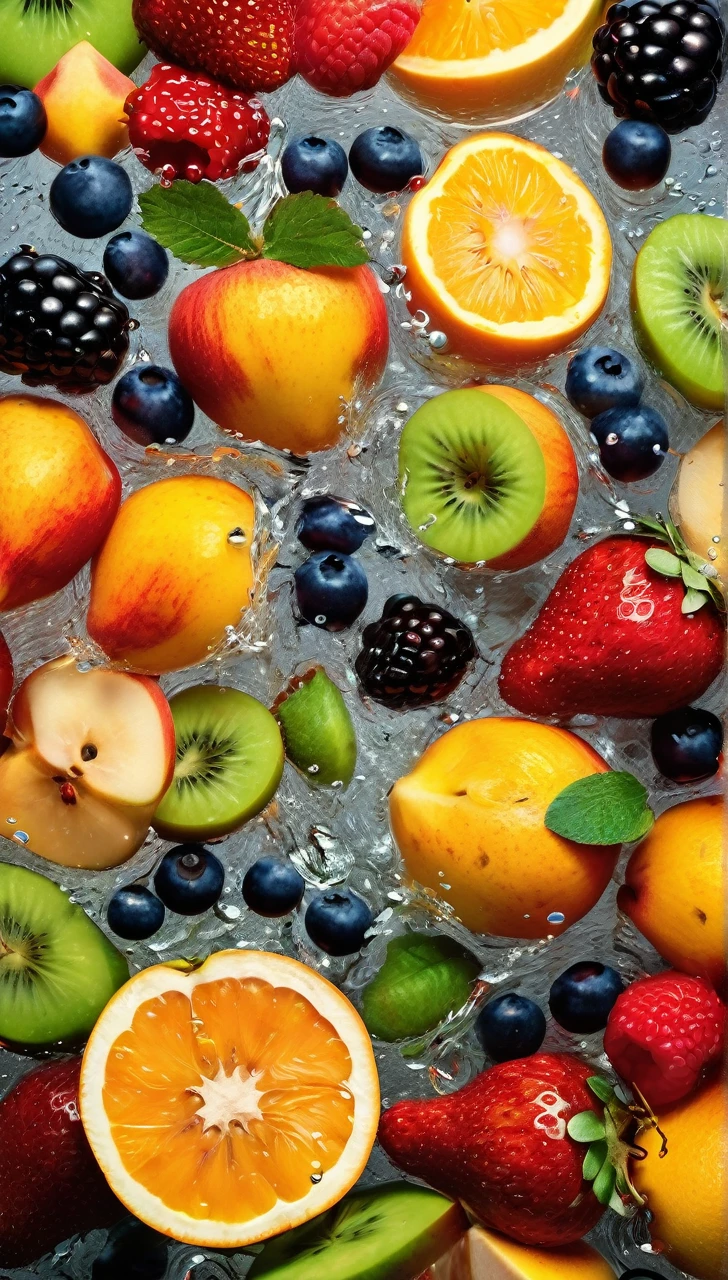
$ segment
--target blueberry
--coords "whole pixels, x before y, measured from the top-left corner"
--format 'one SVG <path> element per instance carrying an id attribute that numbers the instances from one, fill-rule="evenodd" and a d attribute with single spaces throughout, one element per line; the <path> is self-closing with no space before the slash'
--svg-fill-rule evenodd
<path id="1" fill-rule="evenodd" d="M 600 458 L 607 473 L 618 481 L 629 483 L 644 479 L 656 472 L 663 462 L 669 448 L 669 439 L 666 423 L 657 411 L 645 405 L 610 409 L 594 418 L 591 424 L 591 431 L 599 447 Z"/>
<path id="2" fill-rule="evenodd" d="M 641 191 L 657 186 L 664 178 L 670 166 L 672 149 L 669 136 L 660 125 L 646 121 L 626 119 L 620 122 L 608 135 L 603 146 L 602 159 L 605 170 L 614 183 L 626 190 Z"/>
<path id="3" fill-rule="evenodd" d="M 368 600 L 368 583 L 364 571 L 358 563 L 348 555 L 323 551 L 313 554 L 294 574 L 298 607 L 302 617 L 307 621 L 330 631 L 339 631 L 351 625 L 362 612 Z"/>
<path id="4" fill-rule="evenodd" d="M 94 1261 L 91 1270 L 91 1280 L 162 1280 L 166 1273 L 168 1258 L 168 1239 L 134 1218 L 127 1218 L 111 1229 L 104 1248 Z"/>
<path id="5" fill-rule="evenodd" d="M 599 346 L 592 346 L 581 351 L 573 357 L 568 366 L 565 388 L 567 398 L 574 407 L 586 417 L 591 419 L 611 408 L 634 406 L 638 404 L 644 387 L 644 380 L 640 371 L 628 356 L 616 350 Z"/>
<path id="6" fill-rule="evenodd" d="M 217 903 L 222 893 L 225 878 L 223 866 L 216 857 L 199 844 L 185 844 L 176 847 L 164 856 L 155 874 L 154 887 L 161 900 L 171 911 L 181 915 L 200 915 Z"/>
<path id="7" fill-rule="evenodd" d="M 586 1034 L 598 1031 L 606 1027 L 610 1011 L 624 988 L 623 980 L 615 970 L 597 962 L 578 962 L 563 972 L 552 985 L 549 997 L 549 1006 L 555 1021 L 567 1031 L 577 1034 Z"/>
<path id="8" fill-rule="evenodd" d="M 43 101 L 31 90 L 14 85 L 0 85 L 0 158 L 13 158 L 28 155 L 37 149 L 45 135 L 47 127 L 47 117 Z"/>
<path id="9" fill-rule="evenodd" d="M 152 364 L 142 363 L 129 370 L 115 385 L 112 400 L 112 416 L 114 421 L 129 439 L 145 447 L 152 444 L 179 443 L 189 435 L 194 421 L 194 402 L 174 372 Z"/>
<path id="10" fill-rule="evenodd" d="M 308 936 L 315 945 L 330 955 L 343 956 L 355 953 L 363 946 L 365 934 L 372 924 L 372 913 L 366 902 L 355 893 L 349 890 L 336 891 L 330 890 L 316 896 L 308 906 L 305 917 L 305 926 Z"/>
<path id="11" fill-rule="evenodd" d="M 120 165 L 111 160 L 97 156 L 86 156 L 74 160 L 65 166 L 51 184 L 49 199 L 51 212 L 56 220 L 69 233 L 80 238 L 95 238 L 105 235 L 119 227 L 130 213 L 133 202 L 133 190 L 128 174 Z"/>
<path id="12" fill-rule="evenodd" d="M 411 136 L 392 126 L 387 125 L 366 130 L 356 138 L 349 152 L 349 162 L 352 173 L 359 183 L 372 192 L 383 194 L 403 190 L 413 177 L 424 174 L 425 164 L 419 144 Z"/>
<path id="13" fill-rule="evenodd" d="M 475 1033 L 485 1052 L 497 1062 L 526 1057 L 537 1052 L 544 1040 L 546 1029 L 546 1019 L 541 1009 L 533 1001 L 516 994 L 506 994 L 490 1001 L 482 1010 L 475 1023 Z"/>
<path id="14" fill-rule="evenodd" d="M 162 926 L 165 916 L 165 908 L 162 902 L 146 888 L 140 885 L 133 884 L 116 890 L 110 900 L 107 909 L 107 919 L 109 926 L 118 936 L 130 940 L 144 940 L 156 934 Z"/>
<path id="15" fill-rule="evenodd" d="M 269 918 L 277 918 L 287 915 L 300 905 L 305 891 L 305 881 L 290 861 L 273 856 L 267 856 L 259 859 L 249 868 L 243 880 L 242 895 L 247 906 L 258 915 Z"/>
<path id="16" fill-rule="evenodd" d="M 347 554 L 355 553 L 375 528 L 375 520 L 366 510 L 353 501 L 328 495 L 319 495 L 307 499 L 302 503 L 301 512 L 295 526 L 296 536 L 305 547 L 313 551 L 335 551 Z"/>
<path id="17" fill-rule="evenodd" d="M 128 299 L 145 299 L 158 293 L 166 282 L 169 271 L 169 260 L 166 250 L 154 239 L 143 231 L 129 230 L 120 233 L 108 241 L 103 258 L 104 272 L 117 293 Z"/>
<path id="18" fill-rule="evenodd" d="M 716 774 L 719 768 L 723 746 L 723 729 L 720 719 L 712 713 L 700 708 L 686 707 L 662 715 L 655 719 L 651 728 L 651 746 L 654 762 L 662 775 L 678 783 L 698 782 Z"/>
<path id="19" fill-rule="evenodd" d="M 322 196 L 337 197 L 344 186 L 348 173 L 348 163 L 346 153 L 339 143 L 331 139 L 311 135 L 292 140 L 284 150 L 281 162 L 282 177 L 289 192 L 311 191 Z"/>

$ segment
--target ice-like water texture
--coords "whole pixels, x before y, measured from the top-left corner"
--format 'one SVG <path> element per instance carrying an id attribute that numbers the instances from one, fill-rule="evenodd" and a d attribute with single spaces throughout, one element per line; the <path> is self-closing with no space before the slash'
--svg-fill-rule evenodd
<path id="1" fill-rule="evenodd" d="M 172 915 L 154 940 L 126 948 L 132 970 L 175 955 L 201 955 L 226 947 L 257 947 L 297 956 L 339 983 L 356 1003 L 359 991 L 382 962 L 386 940 L 406 925 L 448 932 L 466 942 L 482 964 L 483 982 L 471 1007 L 405 1057 L 398 1046 L 376 1046 L 385 1103 L 457 1088 L 486 1064 L 471 1031 L 476 1005 L 493 986 L 519 990 L 545 1005 L 550 984 L 568 963 L 593 958 L 618 966 L 628 980 L 662 966 L 657 955 L 616 910 L 616 892 L 629 849 L 599 905 L 561 939 L 522 943 L 471 936 L 423 896 L 416 900 L 403 889 L 385 815 L 387 791 L 434 738 L 462 719 L 506 710 L 497 693 L 496 675 L 503 653 L 540 606 L 563 567 L 596 536 L 621 526 L 611 503 L 628 495 L 633 510 L 665 510 L 679 459 L 717 417 L 694 411 L 669 387 L 650 375 L 645 398 L 668 418 L 673 453 L 651 481 L 616 489 L 599 470 L 585 425 L 562 398 L 567 355 L 501 379 L 530 389 L 556 407 L 566 424 L 580 459 L 581 493 L 569 538 L 548 560 L 520 573 L 471 575 L 443 565 L 418 546 L 401 517 L 396 492 L 396 439 L 409 414 L 424 398 L 465 381 L 470 371 L 432 348 L 425 322 L 414 326 L 395 284 L 388 292 L 393 341 L 387 374 L 373 399 L 354 407 L 350 440 L 307 463 L 277 458 L 261 447 L 225 464 L 182 462 L 147 454 L 124 440 L 109 418 L 110 390 L 68 402 L 85 414 L 122 471 L 125 493 L 190 465 L 210 467 L 255 486 L 268 511 L 264 523 L 281 545 L 278 563 L 270 575 L 267 605 L 256 621 L 254 644 L 162 681 L 167 694 L 201 680 L 233 684 L 270 703 L 294 670 L 320 661 L 343 689 L 355 720 L 360 747 L 356 777 L 346 793 L 315 791 L 289 765 L 276 798 L 264 814 L 216 848 L 228 871 L 224 894 L 218 909 L 192 921 Z M 291 534 L 298 497 L 323 490 L 357 498 L 376 515 L 378 530 L 358 555 L 369 576 L 370 594 L 362 625 L 377 618 L 386 597 L 400 589 L 445 604 L 475 629 L 481 656 L 472 674 L 443 707 L 393 713 L 360 700 L 353 673 L 361 627 L 336 636 L 297 623 L 292 608 L 292 573 L 304 554 Z M 616 258 L 609 303 L 587 338 L 635 353 L 628 308 L 629 279 L 636 252 L 656 222 L 680 212 L 724 213 L 726 88 L 706 124 L 675 140 L 670 176 L 661 188 L 633 201 L 610 183 L 600 166 L 601 143 L 614 121 L 586 72 L 569 83 L 559 99 L 511 130 L 543 144 L 573 166 L 594 192 L 609 217 Z M 318 885 L 349 882 L 378 910 L 377 935 L 355 963 L 329 960 L 306 940 L 301 921 L 267 922 L 247 912 L 239 890 L 245 870 L 263 852 L 290 853 L 309 881 L 308 898 Z M 271 153 L 274 159 L 287 135 L 322 131 L 348 147 L 362 129 L 391 121 L 419 138 L 431 168 L 468 130 L 426 117 L 401 101 L 387 83 L 346 103 L 328 100 L 296 80 L 266 100 L 274 125 Z M 48 213 L 48 190 L 57 168 L 41 156 L 0 164 L 0 240 L 4 257 L 23 243 L 62 254 L 86 269 L 101 270 L 104 242 L 81 242 L 63 232 Z M 82 637 L 87 574 L 44 603 L 2 617 L 20 679 L 40 663 L 67 650 L 68 637 Z M 648 788 L 656 810 L 717 789 L 717 784 L 677 788 L 656 774 L 648 747 L 648 723 L 581 718 L 573 726 L 617 768 L 634 771 Z M 105 928 L 105 905 L 114 887 L 149 874 L 167 845 L 153 837 L 127 866 L 104 873 L 70 871 L 42 863 L 8 840 L 0 845 L 0 856 L 54 877 Z M 372 198 L 350 178 L 341 201 L 368 234 L 369 247 L 386 283 L 397 260 L 403 199 Z M 156 298 L 129 308 L 142 324 L 132 338 L 131 359 L 169 363 L 165 323 L 174 297 L 201 271 L 174 261 L 168 283 Z M 650 1252 L 644 1225 L 628 1226 L 609 1211 L 592 1236 L 618 1272 L 641 1262 L 666 1276 L 677 1274 L 662 1257 Z M 243 1254 L 208 1255 L 196 1248 L 172 1245 L 168 1280 L 243 1277 L 250 1262 Z M 85 1280 L 105 1237 L 95 1232 L 84 1241 L 73 1240 L 30 1270 L 11 1272 L 13 1280 L 55 1276 Z M 223 184 L 253 217 L 266 211 L 277 189 L 275 165 L 266 161 L 256 174 Z M 600 1035 L 577 1039 L 550 1023 L 544 1048 L 578 1052 L 605 1069 Z M 206 456 L 227 440 L 200 414 L 184 449 Z M 32 1064 L 28 1060 L 0 1050 L 0 1094 Z M 375 1149 L 364 1178 L 369 1183 L 394 1176 L 382 1152 Z M 130 154 L 122 158 L 138 192 L 151 186 L 152 178 Z M 700 703 L 718 711 L 724 703 L 720 681 Z M 19 380 L 0 376 L 0 394 L 20 391 Z M 146 62 L 133 77 L 141 83 L 149 69 Z"/>

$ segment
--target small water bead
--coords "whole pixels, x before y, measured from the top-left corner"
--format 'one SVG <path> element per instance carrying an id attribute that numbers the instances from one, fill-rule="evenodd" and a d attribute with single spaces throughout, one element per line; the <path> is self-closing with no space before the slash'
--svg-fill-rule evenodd
<path id="1" fill-rule="evenodd" d="M 30 839 L 29 834 L 23 831 L 18 831 L 13 834 L 13 838 L 23 845 L 27 845 Z"/>
<path id="2" fill-rule="evenodd" d="M 548 923 L 555 924 L 562 924 L 565 920 L 565 916 L 562 912 L 554 911 L 547 916 Z"/>
<path id="3" fill-rule="evenodd" d="M 448 339 L 446 334 L 442 331 L 434 330 L 429 336 L 429 343 L 432 348 L 437 351 L 444 350 L 448 344 Z"/>
<path id="4" fill-rule="evenodd" d="M 227 541 L 233 545 L 245 545 L 247 542 L 247 536 L 244 530 L 240 527 L 236 527 L 228 534 Z"/>

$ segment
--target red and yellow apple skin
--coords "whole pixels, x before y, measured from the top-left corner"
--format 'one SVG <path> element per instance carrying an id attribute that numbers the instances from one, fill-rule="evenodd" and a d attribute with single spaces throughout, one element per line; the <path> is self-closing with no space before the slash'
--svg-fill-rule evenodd
<path id="1" fill-rule="evenodd" d="M 73 410 L 55 400 L 26 395 L 0 397 L 0 610 L 5 611 L 39 600 L 66 586 L 93 555 L 110 530 L 121 500 L 121 479 L 113 462 L 101 448 L 84 420 Z"/>
<path id="2" fill-rule="evenodd" d="M 251 556 L 256 511 L 251 496 L 230 482 L 214 477 L 188 475 L 157 481 L 134 493 L 124 502 L 107 539 L 93 563 L 88 628 L 91 637 L 111 660 L 148 674 L 158 674 L 194 665 L 210 657 L 223 641 L 227 627 L 237 627 L 243 612 L 249 607 L 255 579 Z"/>
<path id="3" fill-rule="evenodd" d="M 35 87 L 35 92 L 43 102 L 48 120 L 48 129 L 39 150 L 45 155 L 62 166 L 83 155 L 97 155 L 112 158 L 129 143 L 125 109 L 126 97 L 137 88 L 131 79 L 120 72 L 87 41 L 81 41 L 70 49 Z"/>
<path id="4" fill-rule="evenodd" d="M 13 686 L 14 672 L 11 654 L 4 637 L 0 634 L 0 726 L 4 722 Z"/>
<path id="5" fill-rule="evenodd" d="M 301 455 L 326 449 L 338 443 L 344 428 L 345 406 L 358 391 L 375 386 L 384 371 L 389 343 L 387 310 L 375 276 L 369 266 L 304 270 L 276 261 L 262 259 L 240 263 L 211 273 L 187 286 L 176 300 L 170 317 L 169 342 L 173 364 L 199 407 L 226 432 L 240 439 L 256 440 Z"/>

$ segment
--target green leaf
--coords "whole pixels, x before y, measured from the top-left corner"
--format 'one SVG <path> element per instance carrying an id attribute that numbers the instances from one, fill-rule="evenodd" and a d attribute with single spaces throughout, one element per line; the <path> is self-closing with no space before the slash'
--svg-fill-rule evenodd
<path id="1" fill-rule="evenodd" d="M 449 937 L 408 933 L 390 940 L 383 966 L 364 990 L 362 998 L 362 1013 L 364 1021 L 371 1034 L 386 1042 L 421 1036 L 432 1030 L 451 1013 L 462 1007 L 467 1001 L 478 972 L 476 961 Z"/>
<path id="2" fill-rule="evenodd" d="M 660 548 L 650 548 L 645 553 L 645 560 L 651 568 L 662 575 L 672 577 L 680 577 L 682 570 L 681 560 L 671 552 Z"/>
<path id="3" fill-rule="evenodd" d="M 590 1143 L 604 1139 L 606 1131 L 604 1123 L 594 1112 L 587 1110 L 572 1117 L 567 1126 L 567 1132 L 576 1141 Z"/>
<path id="4" fill-rule="evenodd" d="M 693 614 L 699 611 L 705 604 L 709 602 L 710 596 L 706 591 L 700 590 L 695 590 L 691 588 L 686 591 L 682 604 L 681 609 L 682 614 Z"/>
<path id="5" fill-rule="evenodd" d="M 586 1181 L 594 1181 L 602 1168 L 608 1154 L 608 1147 L 605 1140 L 600 1140 L 592 1143 L 589 1147 L 583 1163 L 583 1176 Z"/>
<path id="6" fill-rule="evenodd" d="M 258 256 L 258 250 L 252 238 L 248 219 L 211 183 L 206 181 L 196 184 L 176 180 L 168 189 L 158 185 L 139 196 L 143 228 L 181 261 L 204 267 L 225 267 L 239 261 Z"/>
<path id="7" fill-rule="evenodd" d="M 704 575 L 688 564 L 683 562 L 681 565 L 682 578 L 686 588 L 701 592 L 707 592 L 709 588 L 708 583 Z"/>
<path id="8" fill-rule="evenodd" d="M 601 774 L 594 774 L 570 784 L 554 799 L 547 810 L 544 821 L 547 828 L 560 836 L 582 844 L 607 845 L 632 842 L 642 838 L 654 824 L 654 815 L 647 805 L 647 791 L 631 773 L 614 771 Z"/>
<path id="9" fill-rule="evenodd" d="M 362 239 L 363 230 L 354 224 L 347 213 L 334 200 L 309 192 L 287 195 L 274 206 L 263 227 L 263 257 L 303 268 L 311 268 L 328 266 L 353 267 L 370 261 Z"/>
<path id="10" fill-rule="evenodd" d="M 614 1092 L 614 1087 L 608 1079 L 598 1076 L 588 1077 L 586 1082 L 589 1088 L 602 1102 L 607 1103 L 611 1100 Z"/>

